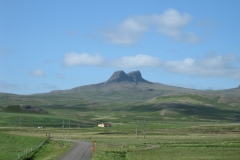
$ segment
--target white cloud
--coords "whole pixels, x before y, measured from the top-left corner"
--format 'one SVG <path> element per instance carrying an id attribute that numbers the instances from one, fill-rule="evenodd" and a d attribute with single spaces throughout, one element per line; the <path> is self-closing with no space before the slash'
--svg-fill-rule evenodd
<path id="1" fill-rule="evenodd" d="M 96 66 L 94 65 L 99 65 L 103 64 L 104 60 L 104 58 L 100 56 L 100 54 L 91 55 L 86 53 L 79 54 L 74 52 L 70 52 L 70 53 L 65 54 L 63 61 L 63 65 L 66 66 L 73 66 L 80 65 L 78 66 L 85 65 L 91 65 Z"/>
<path id="2" fill-rule="evenodd" d="M 126 56 L 115 59 L 106 59 L 99 54 L 95 55 L 91 55 L 86 53 L 80 54 L 72 52 L 71 53 L 67 53 L 64 57 L 63 62 L 64 66 L 82 66 L 86 65 L 91 66 L 110 67 L 123 68 L 128 68 L 147 67 L 156 67 L 160 65 L 160 61 L 158 58 L 147 55 L 140 54 L 135 56 Z"/>
<path id="3" fill-rule="evenodd" d="M 121 22 L 113 29 L 106 30 L 102 31 L 103 37 L 104 35 L 107 39 L 109 43 L 120 45 L 132 45 L 138 42 L 138 41 L 149 28 L 152 27 L 156 30 L 161 34 L 167 35 L 175 41 L 181 42 L 194 43 L 199 42 L 201 39 L 197 36 L 196 36 L 194 32 L 190 32 L 184 33 L 182 30 L 183 27 L 188 25 L 190 22 L 192 18 L 189 14 L 185 13 L 184 14 L 180 14 L 177 10 L 173 9 L 169 9 L 164 12 L 164 13 L 160 15 L 156 14 L 143 16 L 136 16 L 130 17 Z"/>
<path id="4" fill-rule="evenodd" d="M 45 72 L 39 69 L 35 69 L 37 70 L 32 70 L 27 73 L 30 75 L 36 77 L 46 77 L 46 74 L 44 73 Z"/>
<path id="5" fill-rule="evenodd" d="M 4 81 L 0 81 L 0 90 L 10 90 L 8 91 L 16 90 L 20 89 L 19 85 L 11 83 L 9 83 Z"/>
<path id="6" fill-rule="evenodd" d="M 157 23 L 157 26 L 159 31 L 164 33 L 172 37 L 178 36 L 181 32 L 180 28 L 187 25 L 190 21 L 191 20 L 191 16 L 189 14 L 185 14 L 187 13 L 181 15 L 178 11 L 173 9 L 168 9 L 170 10 L 166 10 L 162 15 L 153 15 L 154 23 Z"/>
<path id="7" fill-rule="evenodd" d="M 159 59 L 158 58 L 147 55 L 139 54 L 140 55 L 132 56 L 125 56 L 111 61 L 110 65 L 119 68 L 131 68 L 148 67 L 156 67 L 160 66 L 161 63 Z"/>
<path id="8" fill-rule="evenodd" d="M 164 62 L 164 69 L 165 69 L 171 72 L 180 74 L 191 75 L 207 77 L 226 77 L 240 79 L 240 67 L 233 64 L 237 63 L 235 54 L 218 55 L 215 53 L 210 53 L 205 56 L 205 57 L 197 59 L 186 58 L 186 59 L 178 61 L 168 61 Z"/>
<path id="9" fill-rule="evenodd" d="M 82 54 L 74 53 L 66 54 L 63 61 L 65 66 L 85 66 L 83 65 L 102 67 L 111 67 L 120 69 L 127 68 L 142 68 L 153 67 L 162 69 L 172 73 L 174 73 L 192 76 L 209 77 L 225 77 L 229 78 L 240 79 L 240 66 L 239 62 L 240 62 L 239 58 L 235 54 L 231 54 L 219 55 L 213 52 L 208 54 L 201 58 L 186 58 L 182 60 L 175 60 L 163 61 L 156 57 L 148 55 L 140 54 L 133 56 L 125 56 L 114 59 L 107 59 L 101 56 L 100 54 L 96 55 L 91 55 L 86 53 Z"/>
<path id="10" fill-rule="evenodd" d="M 145 24 L 146 18 L 144 17 L 140 17 L 140 16 L 138 17 L 132 17 L 128 18 L 122 22 L 117 25 L 116 29 L 110 30 L 106 30 L 102 32 L 105 37 L 109 39 L 108 40 L 110 43 L 122 45 L 132 45 L 136 43 L 138 39 L 142 37 L 143 32 L 147 30 L 147 25 Z"/>

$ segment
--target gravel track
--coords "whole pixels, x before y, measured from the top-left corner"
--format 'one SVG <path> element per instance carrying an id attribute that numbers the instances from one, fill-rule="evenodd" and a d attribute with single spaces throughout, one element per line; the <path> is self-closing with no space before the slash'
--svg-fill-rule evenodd
<path id="1" fill-rule="evenodd" d="M 60 160 L 90 160 L 92 155 L 91 147 L 92 148 L 94 146 L 93 143 L 90 142 L 69 140 L 63 139 L 56 139 L 54 140 L 59 140 L 68 141 L 77 142 L 77 144 L 67 152 L 59 158 L 57 159 Z"/>

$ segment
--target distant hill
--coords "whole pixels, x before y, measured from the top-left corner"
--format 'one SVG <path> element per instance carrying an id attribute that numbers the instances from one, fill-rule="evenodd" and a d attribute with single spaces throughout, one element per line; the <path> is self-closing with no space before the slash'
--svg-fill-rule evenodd
<path id="1" fill-rule="evenodd" d="M 155 97 L 163 96 L 176 95 L 194 94 L 205 95 L 213 95 L 222 97 L 221 99 L 226 101 L 239 99 L 240 95 L 240 86 L 236 88 L 216 91 L 212 90 L 198 90 L 179 87 L 167 85 L 159 83 L 154 83 L 147 80 L 143 78 L 140 71 L 135 71 L 128 73 L 123 72 L 125 71 L 115 71 L 106 82 L 95 84 L 76 87 L 68 90 L 57 90 L 46 93 L 29 95 L 25 96 L 12 94 L 0 93 L 0 106 L 17 105 L 21 104 L 42 105 L 59 105 L 68 106 L 82 104 L 95 105 L 99 103 L 105 103 L 138 102 L 142 102 L 147 101 Z M 223 97 L 233 97 L 231 98 L 225 98 Z"/>
<path id="2" fill-rule="evenodd" d="M 139 101 L 150 99 L 157 96 L 164 95 L 175 94 L 196 93 L 197 91 L 193 89 L 189 89 L 178 87 L 171 86 L 158 83 L 154 83 L 144 79 L 142 76 L 140 71 L 134 71 L 126 74 L 124 71 L 115 71 L 112 75 L 106 82 L 95 84 L 77 87 L 69 90 L 61 90 L 53 91 L 46 94 L 51 95 L 66 95 L 74 97 L 80 97 L 84 99 L 90 99 L 96 101 Z"/>

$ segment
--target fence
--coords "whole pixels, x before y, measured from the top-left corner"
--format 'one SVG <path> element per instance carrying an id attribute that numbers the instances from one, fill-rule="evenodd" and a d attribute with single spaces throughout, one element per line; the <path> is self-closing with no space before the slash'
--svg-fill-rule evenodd
<path id="1" fill-rule="evenodd" d="M 49 139 L 49 137 L 47 138 L 39 144 L 37 146 L 33 147 L 28 150 L 24 150 L 24 151 L 18 154 L 17 158 L 13 158 L 13 160 L 24 160 L 30 158 L 36 153 L 40 150 L 40 149 Z"/>

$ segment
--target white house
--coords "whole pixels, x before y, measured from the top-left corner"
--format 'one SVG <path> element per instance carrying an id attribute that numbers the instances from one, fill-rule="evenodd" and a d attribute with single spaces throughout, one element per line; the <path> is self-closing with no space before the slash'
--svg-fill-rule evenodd
<path id="1" fill-rule="evenodd" d="M 109 127 L 111 125 L 106 123 L 102 123 L 97 125 L 99 126 L 97 127 Z"/>

